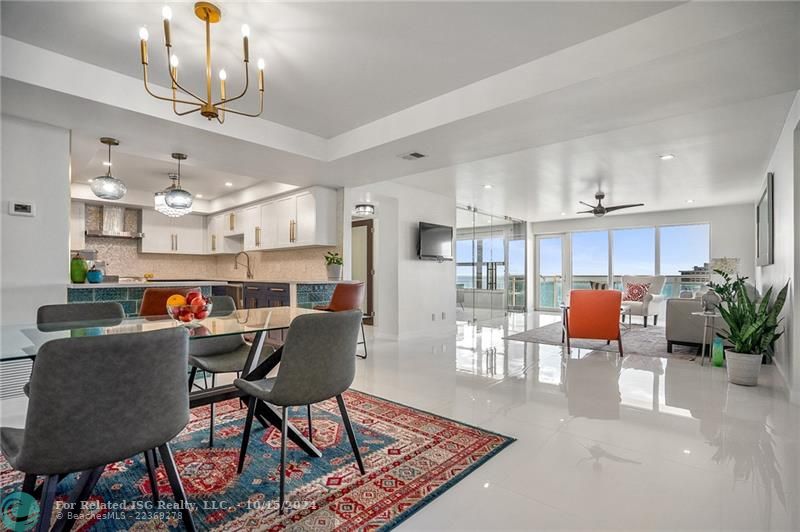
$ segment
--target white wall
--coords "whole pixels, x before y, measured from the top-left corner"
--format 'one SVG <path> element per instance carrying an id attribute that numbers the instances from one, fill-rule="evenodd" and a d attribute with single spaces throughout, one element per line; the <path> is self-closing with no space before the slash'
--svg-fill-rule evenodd
<path id="1" fill-rule="evenodd" d="M 381 183 L 346 189 L 346 208 L 344 214 L 348 221 L 355 203 L 367 201 L 376 206 L 374 249 L 376 264 L 375 289 L 375 326 L 379 335 L 406 337 L 455 329 L 455 266 L 453 262 L 419 261 L 416 253 L 418 225 L 419 221 L 455 226 L 456 207 L 454 198 L 440 195 L 392 182 Z M 346 262 L 344 271 L 348 279 L 351 271 L 349 262 L 351 245 L 349 232 L 345 232 L 344 255 Z"/>
<path id="2" fill-rule="evenodd" d="M 800 300 L 795 292 L 796 285 L 792 279 L 797 279 L 800 274 L 800 265 L 797 260 L 800 256 L 800 232 L 795 229 L 800 217 L 800 188 L 797 184 L 800 174 L 800 92 L 798 92 L 767 168 L 768 172 L 774 172 L 774 193 L 775 247 L 774 264 L 757 268 L 757 280 L 760 291 L 774 285 L 776 290 L 784 285 L 787 281 L 791 281 L 790 294 L 784 310 L 784 321 L 786 332 L 776 345 L 775 363 L 785 380 L 794 402 L 800 403 L 800 362 L 795 351 L 800 344 L 800 326 L 796 323 L 800 317 Z"/>
<path id="3" fill-rule="evenodd" d="M 539 234 L 663 225 L 709 223 L 711 227 L 711 258 L 724 257 L 740 257 L 740 274 L 753 279 L 755 274 L 754 268 L 755 252 L 755 230 L 754 207 L 751 203 L 707 208 L 687 209 L 648 213 L 611 215 L 599 218 L 588 215 L 584 218 L 531 223 L 531 235 Z"/>
<path id="4" fill-rule="evenodd" d="M 66 302 L 66 286 L 69 281 L 70 188 L 69 175 L 70 131 L 43 124 L 3 115 L 0 121 L 2 140 L 2 169 L 0 195 L 2 212 L 0 219 L 2 238 L 0 272 L 0 293 L 2 297 L 0 321 L 3 325 L 35 322 L 36 309 L 43 304 Z M 36 209 L 36 217 L 12 216 L 8 214 L 8 201 L 33 202 Z"/>

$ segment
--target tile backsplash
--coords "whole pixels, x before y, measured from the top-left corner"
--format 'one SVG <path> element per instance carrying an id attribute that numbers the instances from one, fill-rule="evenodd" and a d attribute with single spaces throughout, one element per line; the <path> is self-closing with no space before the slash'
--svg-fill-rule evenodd
<path id="1" fill-rule="evenodd" d="M 97 250 L 97 259 L 106 261 L 106 273 L 112 275 L 141 277 L 146 273 L 153 273 L 157 278 L 246 279 L 246 269 L 243 265 L 234 270 L 234 259 L 232 255 L 219 255 L 215 256 L 139 253 L 137 240 L 97 237 L 87 237 L 85 248 Z M 336 247 L 319 247 L 306 249 L 249 252 L 252 259 L 252 268 L 256 279 L 280 281 L 303 280 L 327 280 L 324 256 L 328 251 L 341 251 Z"/>

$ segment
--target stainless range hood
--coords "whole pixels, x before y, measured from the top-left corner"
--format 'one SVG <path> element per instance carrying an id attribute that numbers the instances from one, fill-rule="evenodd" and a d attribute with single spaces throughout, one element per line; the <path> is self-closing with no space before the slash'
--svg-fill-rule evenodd
<path id="1" fill-rule="evenodd" d="M 131 224 L 129 221 L 126 225 L 126 210 L 131 210 L 120 206 L 106 205 L 100 206 L 101 216 L 101 220 L 99 224 L 96 221 L 93 228 L 89 229 L 90 218 L 87 214 L 86 221 L 87 227 L 85 231 L 86 236 L 95 237 L 109 237 L 118 238 L 141 239 L 144 235 L 142 232 L 131 230 L 136 225 L 138 229 L 138 219 L 140 216 L 140 211 L 132 211 L 136 215 L 137 223 Z"/>

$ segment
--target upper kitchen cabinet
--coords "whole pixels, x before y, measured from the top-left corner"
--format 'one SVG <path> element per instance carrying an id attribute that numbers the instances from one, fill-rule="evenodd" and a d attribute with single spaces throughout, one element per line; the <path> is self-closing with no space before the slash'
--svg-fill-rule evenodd
<path id="1" fill-rule="evenodd" d="M 261 205 L 256 205 L 241 210 L 241 226 L 244 232 L 244 250 L 247 251 L 263 249 L 264 244 L 263 237 L 261 213 Z"/>
<path id="2" fill-rule="evenodd" d="M 85 247 L 85 231 L 86 227 L 85 214 L 85 205 L 83 202 L 73 201 L 71 203 L 70 218 L 70 250 L 83 250 Z"/>
<path id="3" fill-rule="evenodd" d="M 267 214 L 270 224 L 274 224 L 275 244 L 269 247 L 273 249 L 309 246 L 323 246 L 336 245 L 337 241 L 336 234 L 336 190 L 319 187 L 314 187 L 303 192 L 275 200 L 267 210 L 274 211 Z M 262 210 L 262 222 L 266 221 Z"/>
<path id="4" fill-rule="evenodd" d="M 222 236 L 225 237 L 235 236 L 244 234 L 243 214 L 242 210 L 236 210 L 234 211 L 226 212 L 224 215 L 224 222 L 222 228 Z"/>
<path id="5" fill-rule="evenodd" d="M 168 217 L 151 209 L 143 209 L 142 214 L 142 231 L 144 235 L 141 240 L 141 253 L 150 253 L 193 254 L 202 254 L 206 253 L 205 238 L 205 224 L 204 217 L 196 215 L 186 215 L 175 218 Z"/>

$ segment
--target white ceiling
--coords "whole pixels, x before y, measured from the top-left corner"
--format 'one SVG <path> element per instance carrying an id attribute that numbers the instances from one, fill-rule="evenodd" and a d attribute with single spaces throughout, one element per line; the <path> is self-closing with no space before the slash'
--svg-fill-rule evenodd
<path id="1" fill-rule="evenodd" d="M 608 194 L 607 203 L 646 202 L 640 212 L 752 201 L 792 100 L 800 86 L 800 3 L 695 2 L 682 4 L 570 3 L 391 3 L 223 4 L 226 16 L 214 35 L 223 61 L 239 53 L 238 24 L 245 19 L 252 26 L 254 56 L 259 36 L 268 36 L 268 111 L 264 120 L 230 120 L 222 126 L 174 118 L 169 109 L 144 94 L 140 78 L 135 30 L 143 21 L 151 28 L 151 67 L 157 69 L 156 44 L 161 38 L 159 4 L 2 2 L 3 111 L 69 128 L 92 145 L 103 134 L 123 139 L 117 168 L 141 167 L 149 170 L 130 173 L 133 184 L 151 187 L 170 169 L 170 151 L 189 152 L 197 191 L 218 198 L 221 183 L 274 183 L 354 186 L 391 180 L 447 195 L 490 212 L 536 221 L 572 216 L 579 200 L 590 201 L 599 187 Z M 174 41 L 192 43 L 201 36 L 187 4 L 174 4 Z M 100 169 L 99 144 L 86 149 L 77 175 L 85 177 Z M 179 48 L 184 81 L 201 57 Z M 430 156 L 414 163 L 397 158 L 397 154 L 418 150 Z M 78 58 L 81 63 L 38 51 L 40 47 Z M 678 156 L 668 163 L 657 159 L 662 152 Z M 9 37 L 38 46 L 29 50 Z M 225 63 L 232 81 L 234 68 Z"/>
<path id="2" fill-rule="evenodd" d="M 527 2 L 515 3 L 475 2 L 410 3 L 396 2 L 263 3 L 217 2 L 223 11 L 222 22 L 212 27 L 214 72 L 223 67 L 228 73 L 229 94 L 242 83 L 240 26 L 246 22 L 251 28 L 251 58 L 264 57 L 267 63 L 266 104 L 264 118 L 324 137 L 331 137 L 436 96 L 634 22 L 673 6 L 675 2 Z M 168 87 L 160 4 L 136 2 L 2 2 L 2 35 L 132 76 L 141 76 L 137 28 L 144 25 L 150 29 L 150 68 L 153 81 Z M 181 59 L 180 78 L 189 87 L 204 88 L 203 24 L 193 15 L 191 2 L 167 2 L 173 9 L 172 37 L 173 51 Z M 244 105 L 257 106 L 251 97 Z"/>

